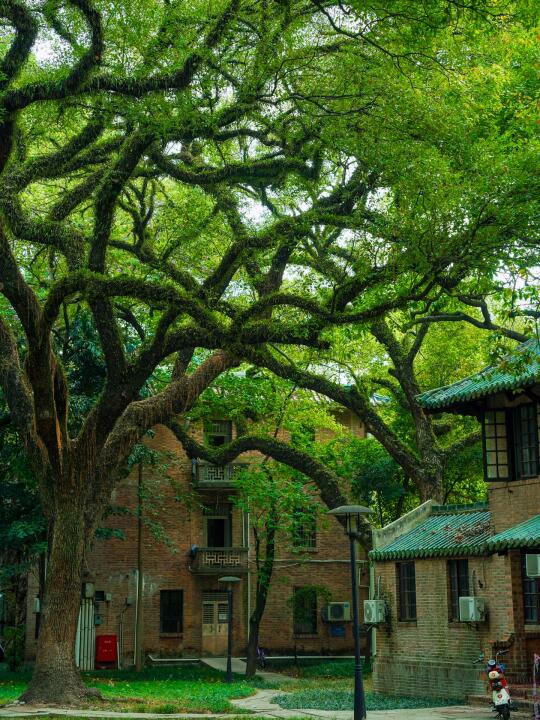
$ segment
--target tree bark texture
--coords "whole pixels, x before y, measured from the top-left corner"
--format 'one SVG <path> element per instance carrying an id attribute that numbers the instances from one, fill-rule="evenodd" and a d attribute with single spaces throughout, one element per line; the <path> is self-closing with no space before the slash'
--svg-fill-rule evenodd
<path id="1" fill-rule="evenodd" d="M 249 620 L 249 634 L 247 650 L 246 667 L 246 677 L 252 677 L 256 674 L 257 666 L 257 652 L 259 645 L 259 638 L 260 624 L 264 614 L 274 566 L 275 550 L 275 519 L 271 519 L 272 527 L 268 527 L 266 541 L 265 556 L 262 566 L 257 558 L 256 600 L 254 609 Z"/>
<path id="2" fill-rule="evenodd" d="M 81 595 L 82 573 L 85 545 L 84 534 L 81 530 L 84 525 L 83 504 L 74 487 L 72 492 L 63 497 L 55 510 L 50 541 L 50 550 L 42 611 L 39 640 L 34 673 L 29 686 L 21 699 L 27 703 L 76 704 L 89 693 L 84 684 L 75 663 L 74 647 Z"/>

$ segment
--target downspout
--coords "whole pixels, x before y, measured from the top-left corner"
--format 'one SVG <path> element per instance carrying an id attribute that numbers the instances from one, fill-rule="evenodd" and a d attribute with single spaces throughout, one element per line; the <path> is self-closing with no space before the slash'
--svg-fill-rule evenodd
<path id="1" fill-rule="evenodd" d="M 369 567 L 370 582 L 369 595 L 370 599 L 376 599 L 375 594 L 376 593 L 375 586 L 375 565 L 371 561 Z M 376 627 L 372 627 L 371 632 L 371 657 L 374 658 L 377 653 L 377 632 Z"/>
<path id="2" fill-rule="evenodd" d="M 250 625 L 249 623 L 251 615 L 251 580 L 250 557 L 251 544 L 250 541 L 250 515 L 248 511 L 246 514 L 246 524 L 245 528 L 246 532 L 247 556 L 247 600 L 246 635 L 247 640 L 249 641 L 249 631 Z"/>

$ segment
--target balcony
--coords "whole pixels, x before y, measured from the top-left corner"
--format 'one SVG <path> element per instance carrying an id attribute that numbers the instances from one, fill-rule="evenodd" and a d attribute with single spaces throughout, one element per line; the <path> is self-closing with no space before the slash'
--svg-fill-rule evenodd
<path id="1" fill-rule="evenodd" d="M 201 461 L 193 464 L 193 470 L 194 484 L 200 488 L 230 488 L 234 486 L 233 478 L 235 473 L 246 465 L 244 464 L 229 464 L 220 466 Z"/>
<path id="2" fill-rule="evenodd" d="M 215 548 L 209 548 L 199 547 L 193 554 L 191 558 L 191 571 L 198 574 L 245 573 L 248 567 L 247 558 L 247 548 L 243 547 Z"/>

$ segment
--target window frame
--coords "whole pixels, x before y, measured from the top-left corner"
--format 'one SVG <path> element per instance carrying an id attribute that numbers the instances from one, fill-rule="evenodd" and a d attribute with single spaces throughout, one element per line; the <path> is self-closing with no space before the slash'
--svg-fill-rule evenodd
<path id="1" fill-rule="evenodd" d="M 417 622 L 417 614 L 416 569 L 414 561 L 403 561 L 396 564 L 396 583 L 398 607 L 398 618 L 399 622 Z M 408 577 L 405 573 L 409 571 Z M 412 568 L 412 573 L 409 572 Z"/>
<path id="2" fill-rule="evenodd" d="M 292 545 L 295 550 L 315 550 L 317 547 L 317 519 L 315 514 L 308 515 L 306 514 L 304 519 L 294 527 L 292 534 Z"/>
<path id="3" fill-rule="evenodd" d="M 506 482 L 512 480 L 514 476 L 514 452 L 513 441 L 514 437 L 511 419 L 511 414 L 505 408 L 497 408 L 484 411 L 482 418 L 482 437 L 484 478 L 486 482 L 494 482 L 501 481 Z M 499 461 L 499 453 L 506 453 L 506 463 Z M 488 462 L 488 453 L 495 455 L 495 462 Z M 501 474 L 499 468 L 506 466 L 507 470 L 507 475 Z M 494 426 L 494 433 L 488 435 L 488 425 Z M 497 414 L 503 414 L 503 422 L 497 422 Z M 488 415 L 493 415 L 495 422 L 488 422 Z M 498 433 L 497 428 L 504 427 L 504 435 Z M 498 447 L 499 441 L 504 442 L 507 447 Z M 490 468 L 495 467 L 495 474 L 490 475 Z M 494 441 L 494 447 L 488 447 L 488 442 Z"/>
<path id="4" fill-rule="evenodd" d="M 521 552 L 521 579 L 522 601 L 524 625 L 540 625 L 540 578 L 528 578 L 526 575 L 525 555 L 532 553 L 540 554 L 540 548 L 534 549 L 523 549 Z M 526 608 L 534 608 L 534 613 L 535 617 L 527 617 L 528 613 Z M 527 603 L 527 597 L 534 597 L 534 603 Z M 529 588 L 527 591 L 527 585 Z"/>
<path id="5" fill-rule="evenodd" d="M 448 599 L 448 612 L 449 622 L 460 622 L 459 613 L 459 597 L 469 596 L 470 592 L 470 583 L 468 562 L 468 558 L 452 558 L 447 561 Z"/>
<path id="6" fill-rule="evenodd" d="M 539 472 L 538 416 L 537 407 L 537 403 L 525 403 L 512 409 L 514 456 L 515 474 L 517 479 L 525 479 L 537 477 Z M 528 459 L 524 459 L 525 452 L 529 453 Z M 528 436 L 529 442 L 525 445 L 524 440 Z M 529 471 L 525 470 L 525 465 L 530 466 Z M 527 412 L 530 417 L 523 417 Z"/>
<path id="7" fill-rule="evenodd" d="M 295 586 L 293 589 L 293 636 L 309 636 L 318 634 L 318 606 L 317 589 L 309 586 Z M 297 607 L 295 596 L 297 592 L 301 591 L 305 592 L 306 599 L 308 596 L 307 589 L 312 593 L 313 604 L 311 610 L 312 615 L 310 629 L 302 629 L 302 625 L 306 626 L 308 621 L 304 620 L 299 621 L 296 617 Z"/>
<path id="8" fill-rule="evenodd" d="M 205 421 L 203 430 L 205 443 L 211 447 L 221 447 L 232 442 L 233 432 L 233 425 L 231 420 L 214 419 Z M 218 443 L 213 442 L 212 438 L 219 438 L 223 438 L 223 441 Z M 224 426 L 221 430 L 217 428 L 220 425 Z"/>
<path id="9" fill-rule="evenodd" d="M 540 415 L 538 411 L 538 402 L 527 402 L 511 408 L 498 408 L 487 410 L 483 413 L 482 422 L 483 463 L 485 482 L 509 482 L 517 480 L 534 478 L 540 476 Z M 488 417 L 504 413 L 504 422 L 488 422 Z M 504 436 L 496 430 L 504 425 L 505 431 Z M 507 475 L 501 474 L 500 468 L 507 466 Z M 499 458 L 502 453 L 506 453 L 506 463 Z M 494 426 L 495 430 L 488 435 L 488 426 Z M 506 447 L 499 447 L 499 443 L 505 443 Z M 490 474 L 491 467 L 496 470 Z M 495 457 L 489 459 L 490 454 Z M 494 459 L 493 463 L 487 460 Z"/>
<path id="10" fill-rule="evenodd" d="M 160 590 L 160 606 L 159 621 L 160 635 L 179 635 L 183 633 L 184 598 L 184 590 L 177 588 L 172 589 L 166 588 Z M 176 625 L 176 629 L 165 629 L 164 627 L 166 620 L 164 616 L 166 609 L 170 610 L 171 606 L 170 599 L 167 605 L 164 601 L 165 596 L 170 598 L 173 593 L 178 595 L 180 600 L 179 605 L 180 611 L 179 616 L 180 617 L 172 620 Z M 171 616 L 167 619 L 171 622 Z M 172 625 L 168 625 L 167 627 L 172 627 Z"/>

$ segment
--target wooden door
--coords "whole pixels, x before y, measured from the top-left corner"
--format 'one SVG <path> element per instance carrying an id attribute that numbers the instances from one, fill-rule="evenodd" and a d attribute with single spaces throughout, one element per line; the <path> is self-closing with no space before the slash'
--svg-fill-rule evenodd
<path id="1" fill-rule="evenodd" d="M 228 606 L 226 594 L 220 593 L 215 593 L 215 597 L 208 597 L 214 594 L 209 593 L 205 593 L 203 597 L 202 610 L 202 655 L 218 656 L 216 657 L 225 656 L 227 652 L 228 624 Z"/>

